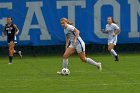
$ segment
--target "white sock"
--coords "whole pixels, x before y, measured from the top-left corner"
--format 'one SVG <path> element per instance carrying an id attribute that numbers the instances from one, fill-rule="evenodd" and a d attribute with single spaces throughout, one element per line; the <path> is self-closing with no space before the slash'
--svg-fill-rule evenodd
<path id="1" fill-rule="evenodd" d="M 117 56 L 117 54 L 114 49 L 111 49 L 110 53 L 114 56 Z"/>
<path id="2" fill-rule="evenodd" d="M 86 58 L 86 62 L 92 65 L 98 66 L 97 65 L 99 64 L 90 58 Z"/>
<path id="3" fill-rule="evenodd" d="M 63 68 L 67 68 L 68 66 L 68 59 L 63 59 Z"/>

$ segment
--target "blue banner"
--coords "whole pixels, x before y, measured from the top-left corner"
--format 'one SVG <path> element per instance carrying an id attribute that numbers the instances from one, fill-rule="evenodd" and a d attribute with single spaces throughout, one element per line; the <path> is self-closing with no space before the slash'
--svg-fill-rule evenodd
<path id="1" fill-rule="evenodd" d="M 121 32 L 118 37 L 118 43 L 120 44 L 131 43 L 140 43 L 140 0 L 0 0 L 0 31 L 2 31 L 3 27 L 6 23 L 6 17 L 10 15 L 13 19 L 13 23 L 16 24 L 20 31 L 19 36 L 18 34 L 17 39 L 18 45 L 27 46 L 33 46 L 54 45 L 64 45 L 65 43 L 65 38 L 64 31 L 60 24 L 60 18 L 65 17 L 74 22 L 76 27 L 80 30 L 80 34 L 84 41 L 88 44 L 107 44 L 107 35 L 103 34 L 101 31 L 101 29 L 105 28 L 106 22 L 108 16 L 113 16 L 115 20 L 116 22 L 117 20 L 119 27 L 120 25 Z M 0 46 L 5 46 L 7 45 L 6 38 L 2 38 L 0 32 Z"/>

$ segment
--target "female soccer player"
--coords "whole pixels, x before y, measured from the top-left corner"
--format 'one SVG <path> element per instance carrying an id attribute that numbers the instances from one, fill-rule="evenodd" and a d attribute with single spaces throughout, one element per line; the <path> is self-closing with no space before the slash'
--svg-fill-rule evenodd
<path id="1" fill-rule="evenodd" d="M 2 33 L 2 37 L 4 37 L 4 32 L 8 33 L 7 34 L 7 39 L 9 50 L 9 64 L 12 64 L 12 59 L 14 54 L 14 50 L 15 42 L 14 44 L 15 38 L 15 34 L 16 36 L 19 32 L 19 30 L 15 24 L 12 24 L 12 18 L 11 17 L 7 17 L 7 23 L 4 27 Z"/>
<path id="2" fill-rule="evenodd" d="M 111 54 L 111 55 L 115 57 L 115 61 L 119 61 L 118 54 L 115 52 L 114 47 L 116 45 L 117 41 L 117 37 L 120 31 L 120 29 L 117 25 L 115 21 L 114 21 L 112 17 L 108 17 L 107 21 L 108 25 L 107 23 L 106 28 L 105 30 L 102 30 L 102 32 L 108 34 L 108 50 Z"/>
<path id="3" fill-rule="evenodd" d="M 67 19 L 66 18 L 62 18 L 60 21 L 61 25 L 64 29 L 64 31 L 66 38 L 66 48 L 65 52 L 63 56 L 63 68 L 67 68 L 68 66 L 68 59 L 75 51 L 77 52 L 79 56 L 82 61 L 88 63 L 92 65 L 95 65 L 100 71 L 102 70 L 101 63 L 98 63 L 91 59 L 92 58 L 87 58 L 85 55 L 85 44 L 81 37 L 79 35 L 80 33 L 78 29 L 74 27 L 72 22 L 71 22 Z"/>

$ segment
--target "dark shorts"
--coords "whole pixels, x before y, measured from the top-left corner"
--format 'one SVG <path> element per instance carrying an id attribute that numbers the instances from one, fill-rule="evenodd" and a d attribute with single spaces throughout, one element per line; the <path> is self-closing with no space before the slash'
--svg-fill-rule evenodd
<path id="1" fill-rule="evenodd" d="M 8 37 L 7 40 L 8 44 L 12 42 L 14 43 L 15 41 L 14 37 Z"/>

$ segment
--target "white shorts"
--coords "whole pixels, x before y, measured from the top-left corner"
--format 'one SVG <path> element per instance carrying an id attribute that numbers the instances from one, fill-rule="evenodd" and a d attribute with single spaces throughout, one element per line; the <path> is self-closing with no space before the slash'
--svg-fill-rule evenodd
<path id="1" fill-rule="evenodd" d="M 112 44 L 116 45 L 117 41 L 117 38 L 113 38 L 109 40 L 108 41 L 108 45 L 111 44 Z"/>
<path id="2" fill-rule="evenodd" d="M 83 42 L 78 41 L 78 44 L 77 42 L 74 46 L 72 42 L 70 42 L 68 47 L 73 48 L 75 48 L 77 52 L 78 53 L 85 52 L 85 43 Z"/>

